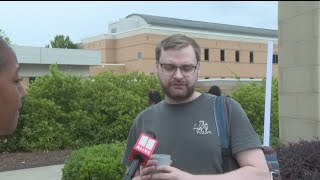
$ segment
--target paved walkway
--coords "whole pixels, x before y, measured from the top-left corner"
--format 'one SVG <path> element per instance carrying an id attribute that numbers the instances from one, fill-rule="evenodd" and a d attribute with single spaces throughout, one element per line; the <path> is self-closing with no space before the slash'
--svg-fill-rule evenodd
<path id="1" fill-rule="evenodd" d="M 35 168 L 25 169 L 10 171 L 0 172 L 0 180 L 61 180 L 62 174 L 61 169 L 62 169 L 64 165 L 56 165 L 52 166 L 47 166 Z"/>

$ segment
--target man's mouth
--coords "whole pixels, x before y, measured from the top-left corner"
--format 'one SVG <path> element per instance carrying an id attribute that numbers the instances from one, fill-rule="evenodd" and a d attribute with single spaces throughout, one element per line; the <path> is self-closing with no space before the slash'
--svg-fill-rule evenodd
<path id="1" fill-rule="evenodd" d="M 184 84 L 172 84 L 173 87 L 176 88 L 180 89 L 184 87 L 186 85 Z"/>

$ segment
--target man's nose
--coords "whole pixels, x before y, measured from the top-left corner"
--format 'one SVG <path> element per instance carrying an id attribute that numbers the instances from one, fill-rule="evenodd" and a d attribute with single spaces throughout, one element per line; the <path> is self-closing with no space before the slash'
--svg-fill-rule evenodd
<path id="1" fill-rule="evenodd" d="M 20 97 L 24 97 L 26 94 L 26 92 L 24 88 L 21 84 L 20 82 L 19 85 L 19 89 Z"/>
<path id="2" fill-rule="evenodd" d="M 178 79 L 182 79 L 183 77 L 183 75 L 179 67 L 177 67 L 177 68 L 173 76 L 174 76 L 174 78 Z"/>

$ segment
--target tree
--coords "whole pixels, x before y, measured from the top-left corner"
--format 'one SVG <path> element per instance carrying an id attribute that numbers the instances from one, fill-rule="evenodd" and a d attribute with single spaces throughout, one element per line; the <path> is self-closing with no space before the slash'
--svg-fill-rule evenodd
<path id="1" fill-rule="evenodd" d="M 51 41 L 50 40 L 51 48 L 56 48 L 73 49 L 77 49 L 77 46 L 70 40 L 69 36 L 59 35 L 57 35 L 53 38 L 55 39 Z M 49 45 L 44 46 L 47 48 L 49 48 Z"/>
<path id="2" fill-rule="evenodd" d="M 11 41 L 4 31 L 0 29 L 0 38 L 2 39 L 9 44 L 11 44 Z"/>

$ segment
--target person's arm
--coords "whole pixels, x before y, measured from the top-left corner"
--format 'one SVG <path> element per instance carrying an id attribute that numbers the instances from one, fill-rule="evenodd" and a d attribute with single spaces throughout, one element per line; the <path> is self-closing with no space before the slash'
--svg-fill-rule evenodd
<path id="1" fill-rule="evenodd" d="M 257 180 L 255 179 L 264 180 L 270 180 L 270 175 L 268 167 L 263 153 L 261 149 L 253 149 L 241 152 L 240 151 L 237 155 L 236 153 L 236 158 L 240 166 L 240 168 L 231 172 L 219 175 L 209 176 L 201 176 L 197 177 L 197 179 L 206 180 L 213 179 L 211 178 L 215 177 L 220 180 L 231 180 L 235 179 L 240 180 Z"/>
<path id="2" fill-rule="evenodd" d="M 178 180 L 216 180 L 214 179 L 221 180 L 235 180 L 233 179 L 242 180 L 270 180 L 270 174 L 265 160 L 264 155 L 261 149 L 250 149 L 252 150 L 247 150 L 236 154 L 236 158 L 240 166 L 240 168 L 236 170 L 224 174 L 212 175 L 193 175 L 182 171 L 176 168 L 168 166 L 160 166 L 155 169 L 157 173 L 151 176 L 150 175 L 142 176 L 141 180 L 157 179 Z"/>

